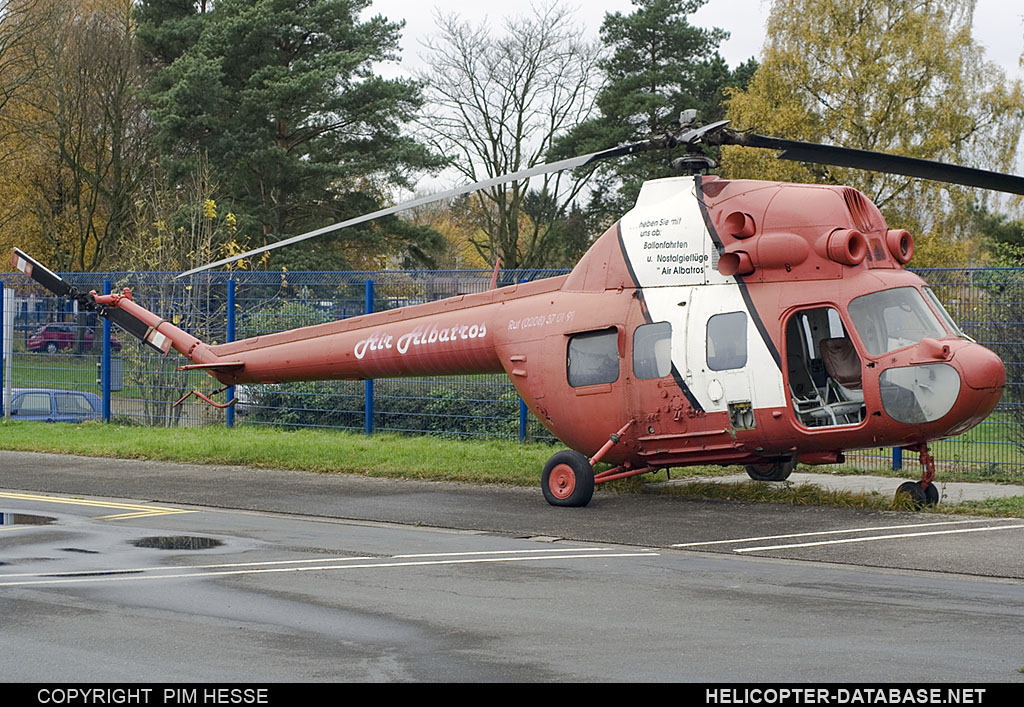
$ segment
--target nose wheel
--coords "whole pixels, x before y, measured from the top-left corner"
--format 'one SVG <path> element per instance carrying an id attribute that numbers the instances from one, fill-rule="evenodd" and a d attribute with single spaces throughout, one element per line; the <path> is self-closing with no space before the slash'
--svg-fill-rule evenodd
<path id="1" fill-rule="evenodd" d="M 925 506 L 932 506 L 937 505 L 940 499 L 939 491 L 933 482 L 935 475 L 935 468 L 934 461 L 929 452 L 926 443 L 918 446 L 919 458 L 923 467 L 920 481 L 914 482 L 905 482 L 898 487 L 896 495 L 905 494 L 910 497 L 916 509 L 920 509 Z"/>

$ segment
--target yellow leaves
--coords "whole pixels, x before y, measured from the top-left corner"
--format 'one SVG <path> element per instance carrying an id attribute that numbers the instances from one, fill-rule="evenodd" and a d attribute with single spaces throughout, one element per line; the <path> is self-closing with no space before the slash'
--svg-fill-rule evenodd
<path id="1" fill-rule="evenodd" d="M 204 218 L 212 220 L 217 218 L 216 204 L 214 200 L 210 198 L 203 200 L 202 207 L 202 211 Z"/>

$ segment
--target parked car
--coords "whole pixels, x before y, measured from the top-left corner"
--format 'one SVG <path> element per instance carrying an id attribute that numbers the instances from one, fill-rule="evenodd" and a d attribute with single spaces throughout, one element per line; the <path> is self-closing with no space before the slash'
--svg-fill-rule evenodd
<path id="1" fill-rule="evenodd" d="M 44 351 L 53 354 L 63 349 L 72 349 L 75 343 L 77 332 L 77 327 L 67 324 L 50 323 L 43 326 L 34 332 L 27 341 L 27 350 L 31 352 L 40 352 Z M 85 328 L 82 334 L 86 347 L 91 349 L 94 337 L 92 328 Z M 115 336 L 111 335 L 111 347 L 113 351 L 120 351 L 122 344 Z"/>
<path id="2" fill-rule="evenodd" d="M 97 394 L 68 390 L 41 388 L 14 388 L 11 397 L 11 419 L 53 422 L 77 422 L 102 417 L 102 401 Z M 0 412 L 2 412 L 2 398 L 0 398 Z"/>

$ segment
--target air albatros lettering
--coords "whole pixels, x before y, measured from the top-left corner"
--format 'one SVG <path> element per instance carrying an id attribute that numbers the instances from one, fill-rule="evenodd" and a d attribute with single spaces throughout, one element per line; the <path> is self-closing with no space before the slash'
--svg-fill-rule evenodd
<path id="1" fill-rule="evenodd" d="M 357 342 L 354 348 L 354 353 L 357 359 L 362 360 L 367 352 L 395 349 L 401 355 L 405 355 L 410 348 L 440 342 L 444 342 L 482 338 L 486 336 L 487 330 L 486 324 L 481 322 L 480 324 L 466 325 L 439 328 L 435 325 L 421 325 L 396 339 L 385 332 L 380 332 Z"/>

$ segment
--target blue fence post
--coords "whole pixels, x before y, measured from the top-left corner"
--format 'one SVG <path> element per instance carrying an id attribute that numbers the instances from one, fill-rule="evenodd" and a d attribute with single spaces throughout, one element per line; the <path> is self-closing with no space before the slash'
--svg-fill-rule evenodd
<path id="1" fill-rule="evenodd" d="M 528 417 L 528 409 L 523 399 L 519 396 L 519 439 L 520 443 L 526 441 Z M 521 284 L 528 281 L 525 279 L 521 278 L 517 282 Z"/>
<path id="2" fill-rule="evenodd" d="M 101 378 L 102 416 L 102 421 L 108 424 L 111 420 L 111 321 L 104 316 L 103 321 L 103 332 Z M 111 294 L 112 284 L 110 280 L 103 280 L 103 294 Z"/>
<path id="3" fill-rule="evenodd" d="M 898 471 L 902 469 L 903 462 L 902 453 L 902 449 L 897 447 L 892 447 L 892 468 L 894 471 Z"/>
<path id="4" fill-rule="evenodd" d="M 0 403 L 3 403 L 3 394 L 5 382 L 6 362 L 3 356 L 4 346 L 4 308 L 3 304 L 4 294 L 4 283 L 0 280 Z M 11 334 L 13 340 L 13 326 Z M 12 348 L 12 356 L 13 354 L 13 346 Z"/>
<path id="5" fill-rule="evenodd" d="M 236 300 L 236 282 L 233 278 L 228 280 L 227 289 L 226 343 L 235 342 L 236 332 L 236 322 L 235 318 Z M 229 428 L 233 427 L 235 420 L 235 410 L 234 406 L 229 406 L 226 410 L 226 426 Z M 231 386 L 227 389 L 226 398 L 229 401 L 235 398 L 235 386 Z"/>
<path id="6" fill-rule="evenodd" d="M 373 431 L 374 417 L 374 382 L 372 378 L 365 381 L 365 395 L 364 426 L 366 435 L 372 435 Z M 367 279 L 365 282 L 365 298 L 364 313 L 367 314 L 374 312 L 374 283 L 372 279 Z"/>

